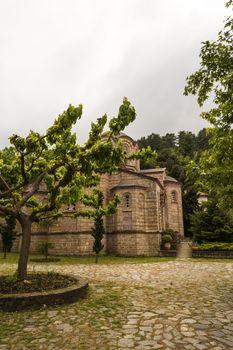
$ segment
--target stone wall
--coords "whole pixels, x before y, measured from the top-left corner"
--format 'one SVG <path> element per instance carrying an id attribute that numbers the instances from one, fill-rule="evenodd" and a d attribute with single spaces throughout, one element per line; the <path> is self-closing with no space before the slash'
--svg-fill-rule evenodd
<path id="1" fill-rule="evenodd" d="M 169 182 L 165 182 L 166 195 L 165 202 L 166 229 L 171 229 L 175 231 L 180 233 L 183 237 L 184 234 L 183 219 L 182 200 L 181 187 L 179 183 L 177 182 L 173 182 L 167 181 Z"/>
<path id="2" fill-rule="evenodd" d="M 193 250 L 192 255 L 193 258 L 213 258 L 230 259 L 228 258 L 233 259 L 233 251 L 210 251 L 212 250 L 205 251 L 197 250 Z"/>
<path id="3" fill-rule="evenodd" d="M 110 179 L 111 193 L 110 197 L 117 193 L 122 199 L 120 205 L 119 203 L 117 214 L 107 220 L 107 232 L 113 232 L 129 230 L 135 231 L 140 230 L 146 232 L 156 232 L 162 230 L 158 220 L 159 216 L 158 214 L 159 210 L 159 199 L 160 187 L 154 179 L 149 179 L 141 175 L 138 176 L 134 173 L 122 170 L 112 175 Z M 130 197 L 130 206 L 125 208 L 124 197 L 127 193 Z"/>
<path id="4" fill-rule="evenodd" d="M 131 256 L 155 256 L 159 254 L 161 234 L 159 233 L 150 233 L 140 232 L 124 231 L 126 232 L 109 233 L 104 236 L 103 241 L 104 246 L 103 253 Z M 92 249 L 93 245 L 93 238 L 89 232 L 83 233 L 59 232 L 55 232 L 47 234 L 42 232 L 41 233 L 37 232 L 32 234 L 31 238 L 30 253 L 34 254 L 38 252 L 38 246 L 39 242 L 47 240 L 54 244 L 54 248 L 49 250 L 51 255 L 79 255 L 81 256 L 94 254 Z M 13 252 L 17 252 L 19 251 L 21 236 L 18 236 L 14 243 Z"/>
<path id="5" fill-rule="evenodd" d="M 160 233 L 150 233 L 128 232 L 120 232 L 107 235 L 107 253 L 128 256 L 154 256 L 158 255 L 160 244 Z"/>
<path id="6" fill-rule="evenodd" d="M 54 244 L 54 248 L 49 250 L 51 255 L 88 255 L 93 254 L 92 245 L 93 247 L 93 238 L 89 232 L 84 233 L 84 232 L 80 233 L 74 232 L 53 232 L 48 235 L 41 233 L 34 234 L 31 236 L 31 240 L 30 253 L 37 253 L 39 241 L 47 240 Z M 105 238 L 102 243 L 105 245 Z"/>

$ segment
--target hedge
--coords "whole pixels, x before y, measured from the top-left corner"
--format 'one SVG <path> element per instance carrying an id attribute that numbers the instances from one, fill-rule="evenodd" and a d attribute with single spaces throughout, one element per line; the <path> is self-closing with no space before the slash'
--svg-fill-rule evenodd
<path id="1" fill-rule="evenodd" d="M 207 243 L 203 243 L 199 245 L 198 245 L 197 249 L 200 250 L 206 250 L 225 251 L 233 251 L 233 241 L 232 243 L 218 242 L 211 242 Z"/>

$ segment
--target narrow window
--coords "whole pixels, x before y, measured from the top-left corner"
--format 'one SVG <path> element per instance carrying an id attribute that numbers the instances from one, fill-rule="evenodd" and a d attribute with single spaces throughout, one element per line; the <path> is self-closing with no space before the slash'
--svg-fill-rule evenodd
<path id="1" fill-rule="evenodd" d="M 173 203 L 177 202 L 177 192 L 176 191 L 172 191 L 171 196 L 171 200 Z"/>
<path id="2" fill-rule="evenodd" d="M 165 198 L 164 193 L 160 193 L 160 198 L 159 196 L 160 200 L 160 205 L 161 207 L 164 206 L 165 202 Z"/>
<path id="3" fill-rule="evenodd" d="M 130 209 L 132 204 L 131 201 L 132 203 L 132 198 L 130 193 L 125 193 L 123 196 L 123 198 L 124 208 L 129 209 Z"/>

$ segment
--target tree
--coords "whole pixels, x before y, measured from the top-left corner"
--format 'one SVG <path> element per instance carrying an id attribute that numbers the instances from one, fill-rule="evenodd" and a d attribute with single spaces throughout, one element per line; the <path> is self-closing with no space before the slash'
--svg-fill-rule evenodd
<path id="1" fill-rule="evenodd" d="M 196 72 L 188 77 L 184 93 L 186 95 L 190 94 L 197 95 L 198 104 L 202 107 L 209 98 L 209 96 L 213 96 L 213 108 L 208 111 L 201 114 L 202 117 L 210 122 L 214 126 L 210 130 L 210 141 L 211 148 L 206 151 L 197 163 L 193 163 L 193 168 L 198 168 L 200 181 L 205 191 L 216 194 L 218 199 L 218 205 L 227 208 L 232 208 L 233 202 L 233 134 L 232 126 L 233 120 L 233 17 L 228 17 L 225 21 L 224 28 L 219 33 L 216 41 L 205 41 L 202 45 L 200 56 L 200 64 L 201 68 Z M 233 7 L 233 0 L 227 2 L 228 7 Z"/>
<path id="2" fill-rule="evenodd" d="M 184 131 L 180 131 L 178 134 L 178 145 L 179 153 L 184 156 L 187 157 L 193 157 L 196 150 L 196 136 L 192 132 Z"/>
<path id="3" fill-rule="evenodd" d="M 209 142 L 210 138 L 210 134 L 209 133 L 204 127 L 203 129 L 199 131 L 196 137 L 196 151 L 200 153 L 204 150 L 206 150 L 210 148 Z"/>
<path id="4" fill-rule="evenodd" d="M 100 174 L 106 172 L 110 173 L 118 168 L 120 164 L 124 163 L 126 157 L 123 151 L 120 140 L 115 145 L 111 138 L 117 135 L 130 123 L 136 118 L 136 112 L 126 97 L 119 109 L 118 116 L 111 119 L 108 125 L 109 129 L 107 136 L 103 141 L 101 135 L 107 122 L 107 115 L 97 119 L 97 123 L 92 123 L 88 139 L 84 146 L 77 145 L 76 136 L 72 131 L 73 126 L 82 114 L 82 106 L 75 107 L 71 106 L 57 118 L 52 126 L 43 135 L 31 130 L 26 138 L 16 135 L 10 136 L 14 157 L 10 163 L 5 161 L 4 151 L 0 152 L 0 213 L 13 216 L 20 224 L 22 231 L 22 240 L 18 264 L 18 277 L 22 280 L 26 279 L 27 273 L 27 265 L 29 252 L 32 223 L 53 218 L 61 214 L 62 204 L 70 204 L 79 201 L 83 188 L 95 186 L 99 183 Z M 43 196 L 38 190 L 43 187 L 47 193 Z M 151 150 L 145 150 L 143 154 L 149 154 Z M 135 157 L 141 157 L 139 153 Z"/>
<path id="5" fill-rule="evenodd" d="M 91 210 L 81 210 L 76 213 L 75 216 L 79 216 L 91 218 L 94 218 L 94 225 L 92 228 L 92 235 L 94 239 L 93 246 L 93 250 L 96 255 L 96 264 L 98 261 L 99 254 L 105 245 L 102 244 L 102 240 L 105 232 L 104 225 L 103 217 L 108 216 L 114 214 L 117 210 L 117 206 L 121 200 L 116 194 L 113 198 L 104 208 L 104 196 L 101 190 L 97 189 L 94 189 L 91 195 L 84 194 L 81 200 L 84 205 L 91 207 Z"/>
<path id="6" fill-rule="evenodd" d="M 0 224 L 0 233 L 2 237 L 2 241 L 4 256 L 4 260 L 6 257 L 7 252 L 10 252 L 13 245 L 13 241 L 15 240 L 16 229 L 15 231 L 16 224 L 16 220 L 14 217 L 7 215 L 9 216 L 5 216 L 5 224 L 3 223 Z"/>
<path id="7" fill-rule="evenodd" d="M 50 249 L 54 248 L 54 244 L 53 243 L 48 241 L 48 240 L 44 241 L 41 241 L 38 245 L 37 249 L 38 253 L 42 254 L 43 255 L 44 255 L 45 260 L 48 260 L 49 252 Z"/>
<path id="8" fill-rule="evenodd" d="M 192 222 L 191 231 L 192 231 L 194 240 L 198 243 L 213 242 L 233 242 L 233 219 L 231 215 L 227 212 L 221 208 L 217 206 L 218 201 L 214 198 L 209 198 L 208 201 L 198 208 L 191 216 L 191 224 Z"/>

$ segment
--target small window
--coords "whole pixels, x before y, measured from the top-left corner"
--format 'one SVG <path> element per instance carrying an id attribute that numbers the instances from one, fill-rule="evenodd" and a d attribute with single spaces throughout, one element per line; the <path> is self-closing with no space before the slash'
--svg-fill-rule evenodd
<path id="1" fill-rule="evenodd" d="M 160 193 L 160 197 L 159 195 L 160 201 L 160 206 L 164 206 L 165 202 L 165 198 L 164 193 Z"/>
<path id="2" fill-rule="evenodd" d="M 173 203 L 177 202 L 177 192 L 176 191 L 172 191 L 171 194 L 171 199 L 172 203 Z"/>
<path id="3" fill-rule="evenodd" d="M 131 208 L 132 203 L 130 202 L 132 202 L 132 198 L 130 193 L 125 193 L 123 196 L 123 200 L 124 208 L 128 209 Z"/>

